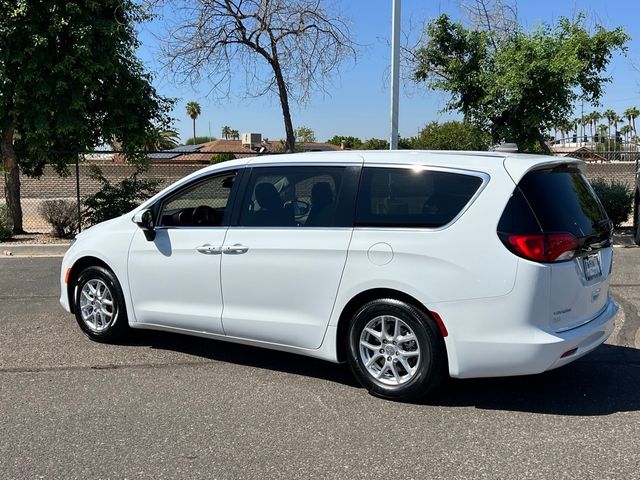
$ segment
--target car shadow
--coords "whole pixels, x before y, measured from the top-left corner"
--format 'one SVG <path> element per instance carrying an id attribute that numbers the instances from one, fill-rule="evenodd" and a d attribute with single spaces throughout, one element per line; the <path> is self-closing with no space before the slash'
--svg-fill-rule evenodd
<path id="1" fill-rule="evenodd" d="M 628 411 L 640 411 L 640 349 L 611 345 L 603 345 L 587 356 L 559 369 L 536 375 L 511 377 L 458 380 L 450 379 L 436 392 L 417 404 L 422 405 L 453 407 L 474 407 L 480 409 L 514 411 L 543 414 L 577 416 L 596 416 Z M 308 357 L 249 346 L 220 341 L 163 332 L 137 331 L 128 344 L 179 352 L 207 359 L 321 379 L 354 388 L 361 388 L 346 364 L 336 364 Z"/>
<path id="2" fill-rule="evenodd" d="M 473 407 L 481 409 L 514 411 L 555 415 L 576 416 L 591 416 L 606 415 L 618 412 L 636 411 L 640 410 L 640 349 L 611 345 L 603 345 L 588 355 L 564 367 L 537 375 L 482 379 L 450 380 L 446 386 L 423 403 L 431 405 L 454 407 Z"/>
<path id="3" fill-rule="evenodd" d="M 347 386 L 361 388 L 358 382 L 352 375 L 347 364 L 337 364 L 309 357 L 262 348 L 205 338 L 158 331 L 145 330 L 141 331 L 134 330 L 126 345 L 146 346 L 155 349 L 169 350 L 212 360 L 245 366 L 316 378 L 342 384 Z"/>

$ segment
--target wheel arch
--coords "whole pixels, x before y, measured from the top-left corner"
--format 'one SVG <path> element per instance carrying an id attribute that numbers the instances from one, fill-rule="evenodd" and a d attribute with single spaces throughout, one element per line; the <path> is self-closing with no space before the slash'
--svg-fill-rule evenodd
<path id="1" fill-rule="evenodd" d="M 107 269 L 113 272 L 113 268 L 99 258 L 92 256 L 85 256 L 76 260 L 71 269 L 68 276 L 67 287 L 67 293 L 69 302 L 69 306 L 71 313 L 75 313 L 74 286 L 81 272 L 88 267 L 95 266 L 99 266 Z"/>
<path id="2" fill-rule="evenodd" d="M 343 308 L 338 321 L 336 335 L 336 355 L 338 362 L 345 362 L 347 357 L 348 340 L 347 335 L 349 323 L 356 311 L 368 302 L 377 299 L 388 298 L 398 300 L 413 306 L 432 318 L 438 326 L 439 335 L 444 351 L 448 354 L 444 340 L 447 335 L 446 328 L 440 319 L 435 315 L 421 302 L 414 297 L 401 291 L 389 288 L 373 288 L 361 292 L 352 298 Z"/>

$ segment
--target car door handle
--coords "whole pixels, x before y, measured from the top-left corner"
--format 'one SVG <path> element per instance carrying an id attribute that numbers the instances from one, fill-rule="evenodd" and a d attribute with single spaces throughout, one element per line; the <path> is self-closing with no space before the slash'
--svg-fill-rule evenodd
<path id="1" fill-rule="evenodd" d="M 249 247 L 239 244 L 233 244 L 235 245 L 228 246 L 224 246 L 223 249 L 223 253 L 228 254 L 242 254 L 246 253 L 249 249 Z"/>
<path id="2" fill-rule="evenodd" d="M 196 247 L 196 251 L 200 252 L 199 253 L 211 255 L 221 254 L 222 248 L 218 246 L 214 246 L 209 244 L 205 244 L 200 246 Z"/>

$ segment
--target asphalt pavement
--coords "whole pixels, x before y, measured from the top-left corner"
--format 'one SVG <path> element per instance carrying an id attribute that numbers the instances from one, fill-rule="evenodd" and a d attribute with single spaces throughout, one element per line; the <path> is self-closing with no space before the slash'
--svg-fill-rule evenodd
<path id="1" fill-rule="evenodd" d="M 0 479 L 125 479 L 204 478 L 211 479 L 332 478 L 397 480 L 412 479 L 640 479 L 640 248 L 616 248 L 612 293 L 623 308 L 622 319 L 608 343 L 569 366 L 537 376 L 448 382 L 438 395 L 421 404 L 404 404 L 375 399 L 356 384 L 347 367 L 284 353 L 172 334 L 138 331 L 123 345 L 98 345 L 82 335 L 73 318 L 58 305 L 58 273 L 60 258 L 0 258 Z"/>

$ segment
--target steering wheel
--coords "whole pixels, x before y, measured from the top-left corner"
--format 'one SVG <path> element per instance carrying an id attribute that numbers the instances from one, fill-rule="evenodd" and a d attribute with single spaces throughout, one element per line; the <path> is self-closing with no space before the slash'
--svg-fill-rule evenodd
<path id="1" fill-rule="evenodd" d="M 215 210 L 207 205 L 200 205 L 193 210 L 192 219 L 192 224 L 199 226 L 215 226 Z"/>

